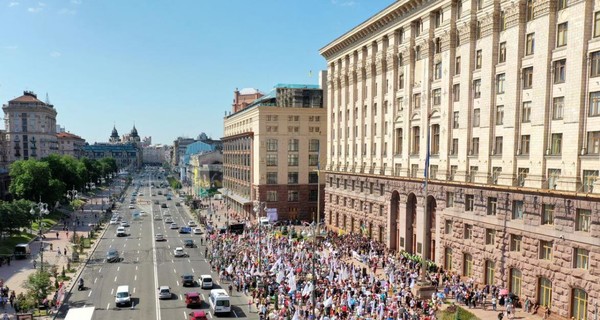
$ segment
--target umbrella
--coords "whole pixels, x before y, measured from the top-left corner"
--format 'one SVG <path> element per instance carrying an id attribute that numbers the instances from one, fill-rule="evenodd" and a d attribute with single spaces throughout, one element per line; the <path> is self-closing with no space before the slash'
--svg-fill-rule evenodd
<path id="1" fill-rule="evenodd" d="M 505 296 L 503 295 L 508 295 L 509 292 L 508 289 L 501 289 L 499 292 L 500 295 Z"/>

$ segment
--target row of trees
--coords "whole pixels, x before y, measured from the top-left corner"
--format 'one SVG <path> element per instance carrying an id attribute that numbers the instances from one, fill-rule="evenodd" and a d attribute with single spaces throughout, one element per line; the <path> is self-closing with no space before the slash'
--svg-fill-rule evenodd
<path id="1" fill-rule="evenodd" d="M 85 189 L 87 183 L 95 183 L 102 178 L 108 178 L 109 174 L 115 174 L 118 169 L 115 159 L 111 158 L 105 158 L 98 160 L 85 158 L 77 159 L 68 155 L 63 155 L 53 154 L 40 160 L 31 159 L 27 160 L 18 160 L 10 165 L 9 173 L 11 180 L 9 190 L 15 199 L 23 199 L 36 202 L 41 200 L 47 203 L 52 204 L 65 198 L 67 191 L 72 189 L 79 190 Z"/>

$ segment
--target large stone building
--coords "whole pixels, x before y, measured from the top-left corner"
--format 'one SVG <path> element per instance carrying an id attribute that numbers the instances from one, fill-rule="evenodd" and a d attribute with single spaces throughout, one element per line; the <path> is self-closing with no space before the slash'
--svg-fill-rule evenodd
<path id="1" fill-rule="evenodd" d="M 92 145 L 85 145 L 83 148 L 83 153 L 85 157 L 98 160 L 107 157 L 115 158 L 118 168 L 133 171 L 137 170 L 142 167 L 143 159 L 143 155 L 140 137 L 135 126 L 133 126 L 131 132 L 120 138 L 116 127 L 113 127 L 108 143 L 95 143 Z"/>
<path id="2" fill-rule="evenodd" d="M 250 102 L 236 91 L 234 103 L 232 107 L 233 112 L 224 118 L 223 157 L 223 186 L 225 190 L 225 200 L 231 209 L 246 216 L 256 216 L 253 210 L 255 201 L 263 203 L 260 214 L 264 216 L 264 205 L 281 219 L 313 219 L 317 213 L 319 185 L 319 177 L 316 171 L 318 167 L 320 145 L 325 143 L 326 112 L 323 102 L 324 90 L 315 85 L 293 85 L 279 84 L 269 93 Z M 324 164 L 326 156 L 323 151 L 320 158 Z M 248 94 L 255 96 L 255 91 Z"/>
<path id="3" fill-rule="evenodd" d="M 354 233 L 363 231 L 368 236 L 386 243 L 391 248 L 421 255 L 480 283 L 499 285 L 523 297 L 528 296 L 561 317 L 591 318 L 594 304 L 600 302 L 600 186 L 597 178 L 600 163 L 600 2 L 575 0 L 526 0 L 516 1 L 466 0 L 438 1 L 405 0 L 397 1 L 320 50 L 328 64 L 328 155 L 325 203 L 326 223 L 332 228 Z M 424 187 L 425 163 L 428 167 L 429 183 Z"/>
<path id="4" fill-rule="evenodd" d="M 40 159 L 58 151 L 58 139 L 56 135 L 56 120 L 57 112 L 52 104 L 39 100 L 36 94 L 30 91 L 25 91 L 23 95 L 8 102 L 3 107 L 7 143 L 10 145 L 8 154 L 8 161 L 13 162 L 17 160 L 26 160 L 30 158 Z"/>
<path id="5" fill-rule="evenodd" d="M 81 137 L 71 133 L 65 132 L 57 132 L 58 146 L 58 154 L 63 155 L 70 155 L 76 158 L 79 158 L 83 156 L 83 149 L 85 145 L 86 141 Z"/>

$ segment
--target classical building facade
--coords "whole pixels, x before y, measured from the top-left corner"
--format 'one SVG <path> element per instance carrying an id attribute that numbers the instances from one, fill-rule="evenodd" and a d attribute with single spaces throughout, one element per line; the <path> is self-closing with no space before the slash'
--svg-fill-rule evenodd
<path id="1" fill-rule="evenodd" d="M 86 142 L 84 139 L 77 135 L 66 132 L 60 132 L 56 134 L 58 141 L 58 154 L 63 155 L 70 155 L 76 158 L 79 158 L 83 156 L 83 148 Z"/>
<path id="2" fill-rule="evenodd" d="M 597 178 L 600 160 L 600 2 L 575 0 L 529 0 L 513 1 L 469 0 L 436 1 L 409 0 L 397 1 L 320 50 L 328 64 L 328 155 L 325 203 L 326 223 L 332 228 L 366 235 L 386 243 L 391 248 L 421 255 L 480 283 L 499 285 L 523 297 L 529 296 L 561 317 L 591 318 L 594 304 L 600 302 L 600 182 Z"/>
<path id="3" fill-rule="evenodd" d="M 142 167 L 143 159 L 143 154 L 140 139 L 137 130 L 134 126 L 129 134 L 124 135 L 121 140 L 115 127 L 114 126 L 108 143 L 99 143 L 97 142 L 92 145 L 86 144 L 83 148 L 83 155 L 88 158 L 98 160 L 107 157 L 111 157 L 115 159 L 119 168 L 131 171 L 134 171 Z"/>
<path id="4" fill-rule="evenodd" d="M 272 213 L 276 212 L 279 219 L 314 219 L 317 212 L 318 196 L 320 182 L 317 172 L 320 146 L 325 144 L 326 111 L 323 102 L 324 90 L 315 85 L 293 85 L 279 84 L 270 93 L 252 100 L 240 98 L 239 92 L 234 92 L 235 98 L 231 114 L 225 117 L 224 123 L 223 152 L 223 183 L 225 200 L 231 209 L 248 217 L 257 215 L 253 210 L 255 201 L 263 203 L 260 214 L 265 217 L 264 206 Z M 325 162 L 325 153 L 321 152 L 321 163 Z"/>
<path id="5" fill-rule="evenodd" d="M 40 159 L 58 151 L 58 139 L 56 135 L 56 120 L 57 112 L 53 105 L 42 101 L 38 99 L 36 94 L 30 91 L 25 91 L 23 95 L 10 101 L 2 107 L 4 113 L 6 136 L 7 142 L 10 146 L 7 154 L 9 163 L 18 160 L 26 160 L 31 158 Z"/>

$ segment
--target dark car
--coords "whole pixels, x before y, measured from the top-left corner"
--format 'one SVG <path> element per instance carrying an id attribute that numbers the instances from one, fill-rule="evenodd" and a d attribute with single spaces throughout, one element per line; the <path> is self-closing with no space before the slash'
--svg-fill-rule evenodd
<path id="1" fill-rule="evenodd" d="M 185 240 L 184 241 L 184 247 L 193 248 L 197 247 L 196 246 L 194 242 L 195 241 L 191 239 L 187 239 Z"/>
<path id="2" fill-rule="evenodd" d="M 190 274 L 186 274 L 186 275 L 181 276 L 182 280 L 182 284 L 184 287 L 187 286 L 195 286 L 196 283 L 195 282 L 194 276 Z"/>
<path id="3" fill-rule="evenodd" d="M 106 258 L 107 262 L 118 262 L 120 259 L 118 251 L 114 249 L 108 250 Z"/>
<path id="4" fill-rule="evenodd" d="M 161 208 L 167 208 L 167 204 L 166 203 L 162 203 L 161 206 Z"/>
<path id="5" fill-rule="evenodd" d="M 179 233 L 182 234 L 190 234 L 192 231 L 191 227 L 182 227 L 179 229 Z"/>

